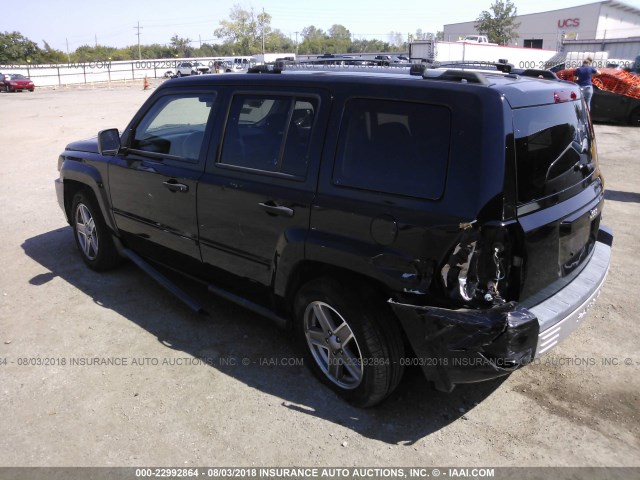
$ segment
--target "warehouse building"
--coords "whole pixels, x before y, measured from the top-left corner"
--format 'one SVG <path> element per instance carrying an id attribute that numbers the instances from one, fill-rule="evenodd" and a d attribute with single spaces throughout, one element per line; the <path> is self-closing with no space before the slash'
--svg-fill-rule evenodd
<path id="1" fill-rule="evenodd" d="M 510 45 L 532 48 L 541 48 L 562 51 L 607 51 L 610 58 L 623 58 L 634 59 L 640 52 L 640 9 L 615 0 L 608 0 L 579 6 L 532 14 L 517 16 L 516 23 L 520 24 L 518 28 L 518 38 L 512 41 Z M 475 21 L 444 25 L 444 41 L 456 41 L 469 35 L 478 33 L 475 28 Z"/>

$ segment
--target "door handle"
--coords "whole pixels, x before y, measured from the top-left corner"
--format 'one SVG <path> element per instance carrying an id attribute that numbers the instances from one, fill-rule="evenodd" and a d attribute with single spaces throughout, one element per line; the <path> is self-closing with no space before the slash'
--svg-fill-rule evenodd
<path id="1" fill-rule="evenodd" d="M 273 201 L 262 203 L 257 204 L 270 215 L 276 215 L 288 217 L 293 217 L 294 213 L 294 210 L 288 207 L 276 205 Z"/>
<path id="2" fill-rule="evenodd" d="M 171 180 L 163 182 L 163 185 L 167 188 L 172 192 L 179 192 L 184 193 L 188 192 L 189 188 L 188 185 L 182 184 L 174 180 Z"/>

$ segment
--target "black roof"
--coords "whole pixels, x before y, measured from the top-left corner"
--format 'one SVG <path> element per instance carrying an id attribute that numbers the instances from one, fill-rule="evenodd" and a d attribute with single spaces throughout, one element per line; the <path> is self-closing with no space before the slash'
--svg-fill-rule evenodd
<path id="1" fill-rule="evenodd" d="M 555 103 L 554 93 L 560 91 L 572 91 L 576 93 L 576 98 L 580 98 L 580 89 L 573 83 L 569 82 L 545 80 L 513 74 L 505 74 L 498 72 L 466 70 L 441 70 L 439 76 L 434 76 L 432 69 L 425 76 L 411 75 L 409 67 L 352 66 L 337 65 L 333 66 L 314 66 L 286 65 L 285 69 L 260 73 L 251 73 L 227 75 L 201 75 L 168 80 L 164 83 L 167 87 L 181 85 L 252 85 L 259 86 L 263 85 L 280 86 L 292 83 L 299 86 L 332 88 L 356 84 L 379 85 L 390 85 L 459 90 L 480 89 L 477 93 L 492 91 L 504 96 L 513 108 Z"/>

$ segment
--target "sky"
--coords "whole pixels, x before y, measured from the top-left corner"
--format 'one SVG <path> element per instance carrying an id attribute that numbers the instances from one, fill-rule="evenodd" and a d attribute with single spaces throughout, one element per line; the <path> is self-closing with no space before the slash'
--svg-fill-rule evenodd
<path id="1" fill-rule="evenodd" d="M 22 7 L 10 2 L 0 12 L 0 32 L 18 32 L 43 47 L 43 40 L 48 42 L 50 46 L 63 52 L 74 51 L 78 46 L 99 44 L 118 48 L 137 44 L 139 31 L 141 44 L 168 44 L 173 35 L 191 39 L 195 48 L 201 43 L 220 43 L 213 33 L 221 21 L 228 19 L 234 3 L 257 12 L 263 9 L 272 16 L 271 28 L 278 29 L 293 40 L 303 28 L 312 25 L 326 31 L 335 23 L 346 27 L 356 39 L 378 38 L 388 42 L 390 32 L 400 32 L 405 37 L 419 29 L 425 32 L 435 32 L 443 29 L 444 24 L 472 21 L 484 10 L 488 10 L 494 0 L 447 0 L 438 2 L 426 0 L 404 0 L 397 2 L 390 0 L 255 0 L 251 1 L 237 0 L 155 0 L 148 2 L 141 0 L 109 0 L 97 2 L 89 0 L 32 0 Z M 519 15 L 535 13 L 593 3 L 589 0 L 513 0 Z M 640 0 L 622 0 L 625 4 L 640 9 Z"/>

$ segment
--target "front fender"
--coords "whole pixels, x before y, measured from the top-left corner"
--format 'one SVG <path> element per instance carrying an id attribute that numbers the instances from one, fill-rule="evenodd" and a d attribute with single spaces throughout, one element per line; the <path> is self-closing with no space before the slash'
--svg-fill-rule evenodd
<path id="1" fill-rule="evenodd" d="M 62 162 L 58 184 L 62 183 L 65 214 L 69 222 L 71 219 L 71 204 L 73 197 L 80 186 L 88 189 L 92 191 L 107 225 L 114 233 L 116 231 L 115 222 L 111 213 L 109 196 L 104 180 L 107 175 L 107 163 L 103 164 L 105 171 L 101 171 L 97 166 L 83 162 L 74 160 L 67 159 Z"/>

